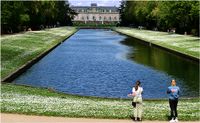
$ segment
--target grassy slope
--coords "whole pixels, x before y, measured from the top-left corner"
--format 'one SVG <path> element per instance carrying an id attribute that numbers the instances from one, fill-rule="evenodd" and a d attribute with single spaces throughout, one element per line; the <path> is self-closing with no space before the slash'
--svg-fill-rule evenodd
<path id="1" fill-rule="evenodd" d="M 10 73 L 14 71 L 21 66 L 26 63 L 30 60 L 34 58 L 41 53 L 48 49 L 49 49 L 59 42 L 63 40 L 67 37 L 69 36 L 77 30 L 73 27 L 59 27 L 61 28 L 56 28 L 48 29 L 40 31 L 35 31 L 27 32 L 22 34 L 6 35 L 2 36 L 1 39 L 1 77 L 3 78 L 9 74 Z"/>
<path id="2" fill-rule="evenodd" d="M 16 113 L 31 114 L 53 116 L 80 117 L 105 118 L 129 118 L 132 114 L 131 100 L 112 99 L 108 99 L 76 96 L 56 93 L 48 91 L 47 89 L 35 88 L 20 86 L 9 84 L 1 84 L 1 111 L 4 112 Z M 23 34 L 10 35 L 1 37 L 2 63 L 1 69 L 1 73 L 2 77 L 4 77 L 39 54 L 46 50 L 50 48 L 65 38 L 75 31 L 77 29 L 70 27 L 63 27 L 61 28 L 56 28 L 48 30 L 27 32 Z M 144 118 L 147 120 L 166 120 L 168 115 L 168 102 L 165 100 L 158 101 L 144 101 Z M 199 114 L 200 113 L 199 108 L 199 99 L 193 99 L 189 100 L 181 100 L 179 104 L 179 120 L 198 120 Z"/>
<path id="3" fill-rule="evenodd" d="M 164 32 L 155 31 L 145 30 L 140 30 L 132 28 L 122 27 L 117 27 L 112 29 L 116 30 L 114 31 L 120 32 L 127 35 L 135 37 L 139 39 L 141 39 L 152 43 L 178 52 L 191 56 L 198 58 L 200 58 L 200 38 L 196 37 L 182 35 L 176 34 L 171 34 Z"/>
<path id="4" fill-rule="evenodd" d="M 76 117 L 80 117 L 103 118 L 108 118 L 127 119 L 131 117 L 133 109 L 131 105 L 131 100 L 121 99 L 110 99 L 90 97 L 76 96 L 58 93 L 53 92 L 46 89 L 27 87 L 17 85 L 9 84 L 1 84 L 1 112 L 14 113 L 31 114 L 40 115 L 53 116 Z M 168 101 L 166 100 L 161 100 L 153 101 L 147 100 L 149 101 L 144 101 L 144 116 L 143 114 L 145 120 L 166 120 L 169 112 Z M 178 105 L 179 119 L 182 120 L 198 120 L 200 111 L 199 110 L 200 104 L 198 99 L 192 99 L 188 100 L 180 100 Z"/>

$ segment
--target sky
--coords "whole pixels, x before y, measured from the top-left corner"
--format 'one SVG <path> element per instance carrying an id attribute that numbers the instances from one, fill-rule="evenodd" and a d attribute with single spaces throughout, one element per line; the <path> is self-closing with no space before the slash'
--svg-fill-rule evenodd
<path id="1" fill-rule="evenodd" d="M 70 5 L 77 6 L 90 6 L 91 3 L 97 3 L 98 6 L 115 6 L 119 7 L 120 3 L 120 0 L 68 0 L 70 4 Z"/>

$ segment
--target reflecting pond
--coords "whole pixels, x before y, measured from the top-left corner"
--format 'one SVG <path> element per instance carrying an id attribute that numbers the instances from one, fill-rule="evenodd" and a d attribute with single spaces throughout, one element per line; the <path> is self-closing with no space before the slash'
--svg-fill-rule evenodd
<path id="1" fill-rule="evenodd" d="M 144 98 L 167 98 L 166 89 L 170 84 L 171 79 L 175 78 L 181 89 L 181 96 L 186 97 L 199 96 L 199 65 L 198 63 L 184 58 L 159 48 L 153 46 L 151 47 L 136 39 L 122 35 L 110 30 L 96 29 L 81 29 L 52 51 L 15 80 L 14 83 L 41 87 L 52 88 L 57 91 L 70 94 L 75 94 L 89 96 L 107 97 L 116 98 L 127 98 L 127 94 L 131 92 L 133 86 L 136 80 L 140 80 L 144 89 Z"/>

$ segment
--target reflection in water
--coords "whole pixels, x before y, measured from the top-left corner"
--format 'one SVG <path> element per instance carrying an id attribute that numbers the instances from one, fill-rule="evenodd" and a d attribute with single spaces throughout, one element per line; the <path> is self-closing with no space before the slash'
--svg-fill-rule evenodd
<path id="1" fill-rule="evenodd" d="M 130 93 L 135 81 L 139 79 L 142 83 L 144 90 L 143 98 L 167 98 L 166 89 L 169 85 L 172 78 L 175 78 L 181 88 L 182 96 L 192 97 L 193 96 L 198 96 L 199 78 L 198 64 L 169 53 L 158 48 L 148 46 L 140 43 L 136 40 L 109 30 L 91 29 L 81 29 L 76 33 L 43 58 L 15 80 L 14 83 L 35 86 L 52 88 L 59 92 L 82 95 L 106 97 L 123 98 L 127 98 L 127 94 Z"/>
<path id="2" fill-rule="evenodd" d="M 124 41 L 120 42 L 123 44 L 131 47 L 130 50 L 130 51 L 127 55 L 127 57 L 133 61 L 137 62 L 137 63 L 152 67 L 154 69 L 164 72 L 169 75 L 173 76 L 173 78 L 180 80 L 182 85 L 184 82 L 184 86 L 187 86 L 188 89 L 194 93 L 196 93 L 198 96 L 199 88 L 199 65 L 196 61 L 192 61 L 179 56 L 169 52 L 169 51 L 164 50 L 154 46 L 149 46 L 148 44 L 141 41 L 137 39 L 129 37 L 127 37 Z"/>

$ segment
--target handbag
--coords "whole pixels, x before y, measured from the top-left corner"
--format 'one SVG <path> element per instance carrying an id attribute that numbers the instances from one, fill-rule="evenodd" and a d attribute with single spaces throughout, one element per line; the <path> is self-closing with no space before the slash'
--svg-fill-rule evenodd
<path id="1" fill-rule="evenodd" d="M 132 105 L 135 109 L 136 105 L 136 102 L 133 102 L 132 100 Z"/>

